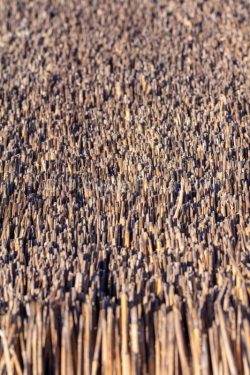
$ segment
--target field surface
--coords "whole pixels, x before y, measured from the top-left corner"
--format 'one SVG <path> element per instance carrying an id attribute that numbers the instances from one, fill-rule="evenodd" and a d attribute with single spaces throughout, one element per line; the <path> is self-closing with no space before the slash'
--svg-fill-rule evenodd
<path id="1" fill-rule="evenodd" d="M 126 0 L 0 0 L 0 375 L 204 375 L 250 375 L 250 35 L 250 1 L 178 0 L 174 1 Z"/>

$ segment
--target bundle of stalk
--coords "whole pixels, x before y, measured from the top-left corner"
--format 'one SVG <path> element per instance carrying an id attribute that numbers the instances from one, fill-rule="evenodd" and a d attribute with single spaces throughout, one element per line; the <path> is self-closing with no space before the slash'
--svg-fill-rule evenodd
<path id="1" fill-rule="evenodd" d="M 249 147 L 250 7 L 247 1 L 206 1 L 96 0 L 14 1 L 1 0 L 0 5 L 0 374 L 50 375 L 89 374 L 123 375 L 250 374 L 250 260 Z"/>

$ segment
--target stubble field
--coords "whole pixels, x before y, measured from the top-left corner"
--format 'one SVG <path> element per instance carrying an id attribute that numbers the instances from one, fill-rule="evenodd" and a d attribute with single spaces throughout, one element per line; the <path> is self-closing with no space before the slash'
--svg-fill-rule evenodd
<path id="1" fill-rule="evenodd" d="M 0 0 L 0 374 L 15 375 L 83 375 L 145 375 L 224 375 L 250 374 L 250 185 L 249 150 L 250 122 L 250 3 L 246 1 L 218 1 L 82 0 L 34 1 Z"/>

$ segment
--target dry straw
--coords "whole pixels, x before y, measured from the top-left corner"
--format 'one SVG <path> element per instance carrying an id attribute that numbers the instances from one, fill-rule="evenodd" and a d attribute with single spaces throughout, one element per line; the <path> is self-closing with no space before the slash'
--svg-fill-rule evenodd
<path id="1" fill-rule="evenodd" d="M 223 375 L 250 374 L 250 289 L 249 118 L 250 66 L 249 61 L 250 9 L 247 1 L 167 1 L 104 1 L 70 0 L 30 2 L 1 0 L 0 5 L 0 374 L 7 375 L 117 375 Z"/>

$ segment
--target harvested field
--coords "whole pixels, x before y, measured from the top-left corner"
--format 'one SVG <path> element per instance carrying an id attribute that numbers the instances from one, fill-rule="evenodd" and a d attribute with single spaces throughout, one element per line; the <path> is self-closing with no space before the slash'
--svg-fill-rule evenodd
<path id="1" fill-rule="evenodd" d="M 225 375 L 250 374 L 250 181 L 249 148 L 250 126 L 250 1 L 185 0 L 181 1 L 119 0 L 0 0 L 0 374 L 13 375 L 93 375 L 97 374 L 114 375 Z"/>

